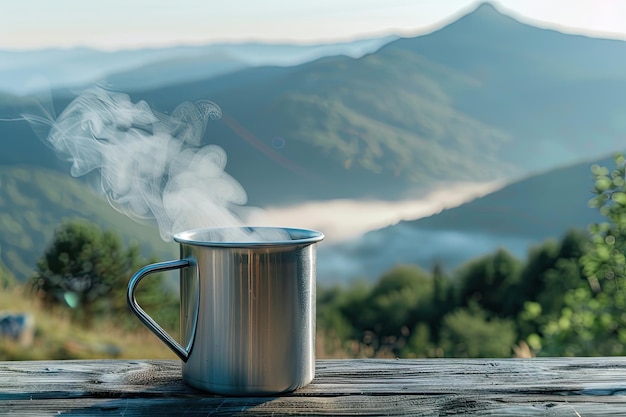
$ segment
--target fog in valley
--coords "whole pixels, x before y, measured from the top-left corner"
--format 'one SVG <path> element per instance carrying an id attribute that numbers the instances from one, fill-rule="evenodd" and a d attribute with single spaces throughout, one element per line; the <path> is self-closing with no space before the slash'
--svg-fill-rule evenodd
<path id="1" fill-rule="evenodd" d="M 291 206 L 279 207 L 270 207 L 255 214 L 248 220 L 252 224 L 310 228 L 323 231 L 325 235 L 325 245 L 357 239 L 370 231 L 396 224 L 403 220 L 414 220 L 435 214 L 444 209 L 454 207 L 499 189 L 503 184 L 499 181 L 482 183 L 451 183 L 438 185 L 436 190 L 418 198 L 396 201 L 364 200 L 354 200 L 344 199 L 328 201 L 313 201 Z"/>

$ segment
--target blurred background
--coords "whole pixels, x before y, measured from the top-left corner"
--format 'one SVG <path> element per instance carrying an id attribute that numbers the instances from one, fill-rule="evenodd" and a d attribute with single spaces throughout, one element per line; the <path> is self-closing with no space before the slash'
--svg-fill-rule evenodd
<path id="1" fill-rule="evenodd" d="M 317 356 L 322 357 L 530 357 L 540 355 L 625 355 L 626 193 L 623 152 L 626 146 L 626 5 L 617 1 L 457 1 L 351 0 L 282 2 L 118 1 L 97 2 L 24 0 L 4 7 L 0 22 L 0 359 L 118 357 L 175 358 L 126 308 L 125 289 L 131 274 L 145 263 L 179 256 L 170 234 L 190 228 L 240 223 L 314 228 L 327 235 L 318 252 Z M 164 274 L 141 286 L 139 302 L 174 334 L 178 334 L 177 276 Z"/>

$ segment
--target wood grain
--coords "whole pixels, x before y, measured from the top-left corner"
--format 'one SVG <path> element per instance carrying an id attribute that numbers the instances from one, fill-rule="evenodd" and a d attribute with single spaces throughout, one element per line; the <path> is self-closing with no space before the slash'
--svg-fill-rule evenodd
<path id="1" fill-rule="evenodd" d="M 626 358 L 546 358 L 493 360 L 473 359 L 381 360 L 326 360 L 317 362 L 315 379 L 312 384 L 296 392 L 280 396 L 243 398 L 217 396 L 192 389 L 183 383 L 179 361 L 118 361 L 114 360 L 70 361 L 0 362 L 0 415 L 95 415 L 212 416 L 235 415 L 245 416 L 294 415 L 402 415 L 443 416 L 460 415 L 553 416 L 626 415 Z"/>

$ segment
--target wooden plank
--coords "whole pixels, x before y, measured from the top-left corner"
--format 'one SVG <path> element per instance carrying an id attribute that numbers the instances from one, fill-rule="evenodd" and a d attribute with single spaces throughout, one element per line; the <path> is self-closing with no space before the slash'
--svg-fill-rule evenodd
<path id="1" fill-rule="evenodd" d="M 456 415 L 557 416 L 626 415 L 626 358 L 569 358 L 547 359 L 530 359 L 481 360 L 445 359 L 409 360 L 326 360 L 317 362 L 317 375 L 313 383 L 297 392 L 280 396 L 250 398 L 220 397 L 192 389 L 182 382 L 179 361 L 120 361 L 112 360 L 80 361 L 0 362 L 0 415 L 156 415 L 216 415 L 421 415 L 425 416 Z"/>

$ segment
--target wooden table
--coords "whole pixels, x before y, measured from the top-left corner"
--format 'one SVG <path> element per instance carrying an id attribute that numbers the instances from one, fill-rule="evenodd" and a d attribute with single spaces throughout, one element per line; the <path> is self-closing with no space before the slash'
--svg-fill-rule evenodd
<path id="1" fill-rule="evenodd" d="M 141 360 L 49 361 L 0 362 L 0 414 L 20 416 L 35 415 L 144 415 L 148 416 L 297 415 L 418 415 L 425 416 L 478 415 L 513 416 L 555 416 L 626 415 L 626 358 L 546 358 L 493 360 L 481 359 L 368 360 L 322 360 L 317 362 L 317 376 L 312 384 L 296 392 L 282 396 L 243 398 L 215 396 L 186 387 L 181 378 L 180 361 Z"/>

